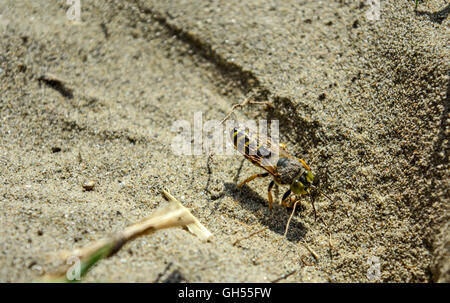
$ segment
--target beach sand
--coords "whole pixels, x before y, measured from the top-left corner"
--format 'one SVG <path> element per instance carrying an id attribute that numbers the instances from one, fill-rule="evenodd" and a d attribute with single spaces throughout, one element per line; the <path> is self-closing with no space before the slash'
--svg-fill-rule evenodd
<path id="1" fill-rule="evenodd" d="M 81 1 L 80 20 L 72 20 L 71 9 L 64 1 L 3 1 L 0 5 L 0 282 L 30 282 L 58 269 L 57 252 L 81 247 L 118 231 L 152 213 L 157 208 L 166 204 L 160 190 L 167 189 L 214 234 L 206 243 L 182 228 L 166 230 L 128 242 L 116 255 L 100 262 L 86 275 L 85 282 L 270 282 L 290 273 L 282 282 L 450 282 L 449 124 L 450 8 L 445 0 L 420 2 L 416 11 L 414 1 L 381 1 L 379 14 L 366 15 L 373 10 L 365 1 L 201 1 Z M 279 120 L 281 139 L 290 153 L 304 159 L 315 173 L 318 187 L 334 200 L 334 204 L 318 193 L 312 193 L 320 219 L 316 219 L 308 197 L 304 198 L 292 220 L 287 237 L 283 236 L 290 211 L 278 206 L 271 211 L 267 206 L 267 179 L 258 179 L 239 189 L 236 184 L 252 174 L 262 171 L 238 155 L 177 155 L 171 145 L 178 134 L 175 125 L 185 119 L 193 129 L 195 122 L 222 121 L 234 104 L 243 102 L 249 95 L 262 104 L 248 104 L 235 110 L 230 119 L 242 121 L 252 119 Z M 234 245 L 235 241 L 263 228 L 267 229 Z M 83 183 L 95 181 L 94 190 L 84 190 Z M 278 199 L 287 188 L 281 187 Z"/>

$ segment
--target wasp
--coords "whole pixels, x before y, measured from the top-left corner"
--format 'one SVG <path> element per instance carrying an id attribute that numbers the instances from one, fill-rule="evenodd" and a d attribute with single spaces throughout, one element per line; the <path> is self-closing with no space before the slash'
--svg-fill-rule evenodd
<path id="1" fill-rule="evenodd" d="M 273 180 L 268 184 L 268 198 L 269 208 L 272 209 L 273 200 L 272 193 L 272 189 L 275 184 L 280 185 L 289 185 L 289 189 L 284 194 L 280 202 L 281 205 L 287 208 L 293 208 L 293 203 L 289 198 L 292 193 L 298 196 L 308 194 L 312 188 L 316 188 L 313 184 L 314 180 L 314 176 L 311 171 L 310 167 L 306 164 L 304 160 L 293 156 L 284 149 L 282 144 L 276 145 L 271 139 L 256 133 L 254 129 L 239 124 L 231 129 L 230 136 L 234 146 L 248 160 L 256 166 L 264 168 L 266 172 L 253 175 L 241 182 L 238 186 L 240 188 L 245 184 L 257 178 L 272 176 Z M 311 201 L 316 215 L 316 212 L 313 201 Z"/>

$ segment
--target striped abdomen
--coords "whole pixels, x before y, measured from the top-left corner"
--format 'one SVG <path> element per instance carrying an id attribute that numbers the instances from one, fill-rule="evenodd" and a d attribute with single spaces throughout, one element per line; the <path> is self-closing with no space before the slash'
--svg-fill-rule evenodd
<path id="1" fill-rule="evenodd" d="M 230 135 L 235 148 L 240 152 L 248 159 L 255 164 L 263 165 L 262 160 L 271 158 L 273 153 L 270 149 L 271 145 L 267 140 L 262 140 L 256 133 L 252 133 L 249 129 L 244 129 L 236 127 L 231 130 Z"/>

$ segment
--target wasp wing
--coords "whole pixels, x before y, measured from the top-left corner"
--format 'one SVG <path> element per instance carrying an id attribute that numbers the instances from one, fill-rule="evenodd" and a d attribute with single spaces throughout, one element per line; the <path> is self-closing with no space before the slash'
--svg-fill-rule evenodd
<path id="1" fill-rule="evenodd" d="M 254 127 L 242 124 L 237 124 L 231 131 L 230 135 L 235 148 L 244 155 L 244 157 L 251 161 L 255 165 L 262 167 L 274 176 L 278 176 L 277 167 L 278 158 L 288 158 L 298 160 L 306 170 L 310 170 L 309 166 L 307 165 L 305 161 L 290 154 L 277 143 L 274 142 L 263 134 L 257 132 Z"/>
<path id="2" fill-rule="evenodd" d="M 273 143 L 271 139 L 262 134 L 258 134 L 255 129 L 245 125 L 240 124 L 231 129 L 230 135 L 234 146 L 239 152 L 243 154 L 245 158 L 252 162 L 255 165 L 263 168 L 275 177 L 279 177 L 277 170 L 277 163 L 280 156 L 284 157 L 286 153 L 290 157 L 287 152 L 281 149 L 278 144 Z"/>

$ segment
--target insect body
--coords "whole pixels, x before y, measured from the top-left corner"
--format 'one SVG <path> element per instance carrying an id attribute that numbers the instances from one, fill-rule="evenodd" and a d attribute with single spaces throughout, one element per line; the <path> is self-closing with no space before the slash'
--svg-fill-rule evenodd
<path id="1" fill-rule="evenodd" d="M 254 175 L 248 178 L 238 185 L 240 187 L 258 177 L 266 177 L 271 175 L 273 178 L 268 187 L 268 196 L 269 208 L 272 209 L 273 200 L 271 191 L 275 183 L 281 185 L 289 185 L 290 187 L 285 193 L 280 203 L 286 207 L 292 207 L 288 200 L 291 193 L 298 195 L 308 194 L 313 185 L 314 178 L 308 165 L 301 159 L 295 157 L 286 152 L 283 148 L 274 144 L 274 142 L 266 137 L 259 135 L 254 131 L 248 127 L 239 125 L 233 128 L 230 133 L 233 144 L 236 149 L 243 154 L 245 158 L 252 162 L 255 165 L 264 168 L 267 172 Z"/>

